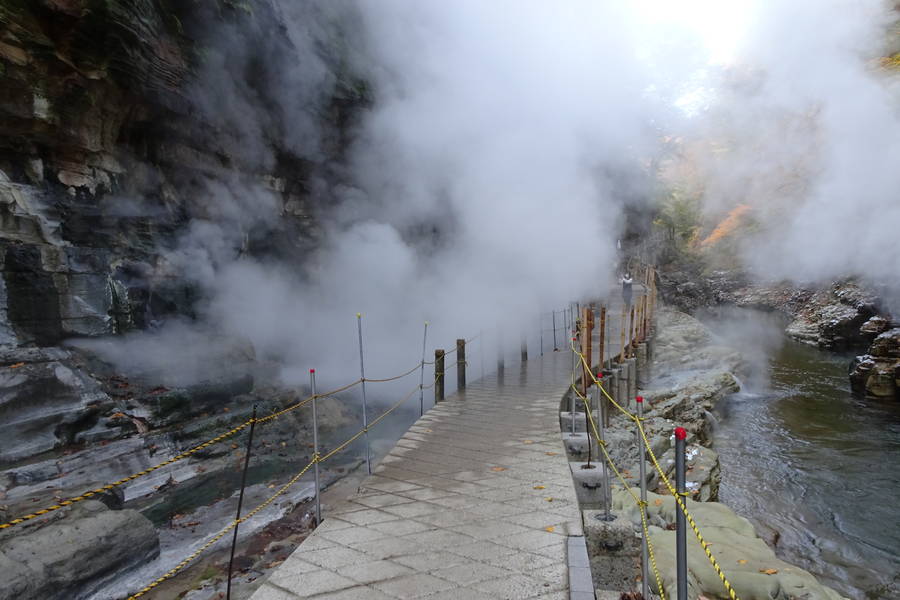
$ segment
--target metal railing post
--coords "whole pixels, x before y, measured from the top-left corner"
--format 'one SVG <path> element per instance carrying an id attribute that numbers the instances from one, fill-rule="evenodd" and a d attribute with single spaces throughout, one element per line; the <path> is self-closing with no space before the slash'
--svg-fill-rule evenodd
<path id="1" fill-rule="evenodd" d="M 603 482 L 603 497 L 604 515 L 601 519 L 607 522 L 613 520 L 611 513 L 611 492 L 608 467 L 604 451 L 605 447 L 605 428 L 604 423 L 606 415 L 606 410 L 605 403 L 601 401 L 599 403 L 599 418 L 597 423 L 598 431 L 600 460 L 602 464 Z M 596 393 L 599 393 L 599 385 Z"/>
<path id="2" fill-rule="evenodd" d="M 572 389 L 570 392 L 570 403 L 569 403 L 571 422 L 571 433 L 576 434 L 575 398 L 577 389 L 575 385 L 575 375 L 577 368 L 577 361 L 578 359 L 575 348 L 576 338 L 572 336 L 571 341 L 573 363 L 572 370 Z"/>
<path id="3" fill-rule="evenodd" d="M 428 322 L 426 321 L 424 325 L 423 339 L 421 360 L 420 379 L 420 416 L 424 416 L 424 372 L 425 360 L 426 346 Z"/>
<path id="4" fill-rule="evenodd" d="M 466 386 L 466 343 L 465 339 L 456 339 L 457 357 L 457 385 L 458 391 L 464 390 Z"/>
<path id="5" fill-rule="evenodd" d="M 365 460 L 368 475 L 372 475 L 370 444 L 368 433 L 368 419 L 367 408 L 366 385 L 364 366 L 362 326 L 361 321 L 361 313 L 357 313 L 360 363 L 361 383 L 362 409 L 364 434 L 365 452 Z"/>
<path id="6" fill-rule="evenodd" d="M 557 335 L 556 334 L 557 330 L 556 321 L 556 310 L 551 311 L 552 315 L 553 339 L 553 350 L 558 351 Z"/>
<path id="7" fill-rule="evenodd" d="M 676 502 L 676 561 L 677 583 L 677 600 L 688 600 L 687 582 L 686 522 L 684 513 Z M 685 462 L 686 430 L 680 427 L 675 427 L 676 491 L 681 500 L 686 503 L 685 496 Z"/>
<path id="8" fill-rule="evenodd" d="M 646 512 L 647 502 L 647 486 L 646 477 L 645 454 L 646 451 L 640 431 L 640 427 L 638 427 L 637 436 L 637 440 L 640 451 L 639 456 L 640 499 L 642 504 L 641 509 Z M 641 574 L 643 598 L 649 598 L 649 583 L 648 579 L 649 573 L 648 564 L 649 560 L 648 553 L 648 540 L 642 535 L 642 566 Z M 637 416 L 639 421 L 643 419 L 643 396 L 636 396 L 637 412 Z"/>
<path id="9" fill-rule="evenodd" d="M 245 458 L 238 502 L 235 520 L 236 523 L 234 529 L 229 561 L 227 582 L 226 587 L 226 600 L 230 600 L 231 586 L 234 558 L 238 534 L 238 530 L 241 518 L 242 507 L 251 453 L 256 421 L 257 407 L 258 406 L 254 405 L 252 411 Z"/>
<path id="10" fill-rule="evenodd" d="M 315 492 L 315 516 L 317 525 L 321 523 L 320 481 L 319 454 L 318 424 L 317 415 L 317 397 L 316 388 L 315 369 L 310 369 L 310 381 L 312 398 L 313 431 L 314 441 L 314 468 Z"/>

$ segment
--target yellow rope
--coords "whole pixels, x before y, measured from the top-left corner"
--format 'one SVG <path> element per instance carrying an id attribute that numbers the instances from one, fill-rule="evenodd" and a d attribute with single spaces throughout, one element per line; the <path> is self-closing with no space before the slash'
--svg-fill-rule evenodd
<path id="1" fill-rule="evenodd" d="M 640 435 L 653 464 L 660 476 L 666 487 L 673 496 L 679 508 L 685 516 L 713 568 L 719 577 L 732 600 L 740 600 L 709 548 L 693 518 L 690 514 L 682 498 L 671 483 L 658 461 L 653 451 L 640 419 L 622 407 L 610 396 L 601 383 L 593 373 L 583 354 L 577 351 L 573 342 L 572 349 L 580 358 L 582 365 L 586 365 L 586 369 L 592 378 L 593 382 L 608 400 L 625 415 L 637 424 Z"/>
<path id="2" fill-rule="evenodd" d="M 250 519 L 284 493 L 298 481 L 314 464 L 324 462 L 346 448 L 407 401 L 419 390 L 419 386 L 415 386 L 409 393 L 370 423 L 368 427 L 362 429 L 329 452 L 321 456 L 316 454 L 306 466 L 276 492 L 266 500 L 238 520 L 233 521 L 194 552 L 170 570 L 128 598 L 128 600 L 134 600 L 139 598 L 179 572 L 236 526 Z"/>
<path id="3" fill-rule="evenodd" d="M 590 404 L 588 398 L 581 394 L 573 384 L 572 390 L 582 401 L 585 407 L 587 418 L 593 432 L 593 436 L 604 455 L 606 461 L 620 481 L 624 489 L 631 497 L 639 508 L 641 516 L 644 539 L 646 542 L 651 565 L 657 584 L 657 589 L 662 600 L 666 598 L 657 566 L 649 533 L 645 510 L 646 504 L 635 495 L 613 461 L 607 450 L 605 441 L 600 439 L 599 433 L 591 411 Z"/>

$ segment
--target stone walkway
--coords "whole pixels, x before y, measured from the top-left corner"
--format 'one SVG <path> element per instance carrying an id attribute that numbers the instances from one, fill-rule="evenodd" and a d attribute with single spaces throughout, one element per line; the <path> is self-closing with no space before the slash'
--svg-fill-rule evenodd
<path id="1" fill-rule="evenodd" d="M 594 598 L 579 509 L 559 428 L 559 403 L 571 373 L 571 353 L 551 352 L 525 363 L 507 367 L 504 377 L 492 376 L 470 385 L 463 393 L 452 396 L 419 419 L 361 487 L 357 495 L 335 507 L 325 506 L 323 523 L 264 583 L 251 600 L 295 600 L 299 598 L 387 600 L 419 598 L 430 600 L 488 600 L 507 599 L 586 600 Z"/>

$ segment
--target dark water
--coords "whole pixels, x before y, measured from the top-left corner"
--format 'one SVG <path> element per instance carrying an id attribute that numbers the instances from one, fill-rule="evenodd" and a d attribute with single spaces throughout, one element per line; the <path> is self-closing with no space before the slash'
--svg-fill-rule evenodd
<path id="1" fill-rule="evenodd" d="M 759 533 L 771 541 L 777 531 L 780 535 L 776 550 L 780 557 L 813 572 L 823 583 L 852 598 L 900 598 L 900 403 L 858 398 L 851 395 L 846 374 L 849 357 L 826 352 L 783 338 L 776 324 L 759 315 L 744 314 L 740 326 L 719 320 L 707 323 L 727 338 L 738 336 L 752 342 L 739 347 L 757 357 L 755 372 L 745 380 L 745 390 L 720 404 L 714 442 L 722 463 L 721 500 L 755 523 Z"/>

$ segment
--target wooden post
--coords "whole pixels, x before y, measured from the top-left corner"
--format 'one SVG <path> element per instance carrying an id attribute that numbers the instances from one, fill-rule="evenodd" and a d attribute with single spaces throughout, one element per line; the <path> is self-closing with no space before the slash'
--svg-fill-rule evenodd
<path id="1" fill-rule="evenodd" d="M 628 348 L 629 346 L 629 352 L 628 356 L 630 357 L 632 353 L 631 348 L 633 347 L 634 337 L 635 313 L 635 307 L 633 303 L 630 312 L 630 318 L 628 327 L 629 339 Z"/>
<path id="2" fill-rule="evenodd" d="M 606 316 L 606 306 L 600 306 L 600 321 L 599 344 L 598 350 L 601 370 L 605 368 L 605 350 Z"/>
<path id="3" fill-rule="evenodd" d="M 444 361 L 445 351 L 442 349 L 436 349 L 435 352 L 435 404 L 444 401 Z"/>
<path id="4" fill-rule="evenodd" d="M 592 381 L 590 371 L 592 363 L 592 341 L 593 319 L 592 310 L 588 307 L 582 307 L 581 312 L 580 344 L 582 353 L 585 360 L 582 366 L 582 394 L 587 396 L 587 391 Z"/>
<path id="5" fill-rule="evenodd" d="M 626 336 L 627 314 L 627 305 L 623 304 L 621 314 L 620 337 L 620 345 L 621 351 L 618 357 L 618 361 L 617 362 L 621 364 L 624 361 L 626 352 Z"/>
<path id="6" fill-rule="evenodd" d="M 456 339 L 457 359 L 457 387 L 459 391 L 465 390 L 466 384 L 466 358 L 465 339 Z"/>
<path id="7" fill-rule="evenodd" d="M 522 362 L 526 362 L 528 359 L 528 353 L 527 338 L 523 335 L 520 348 L 521 360 Z"/>

